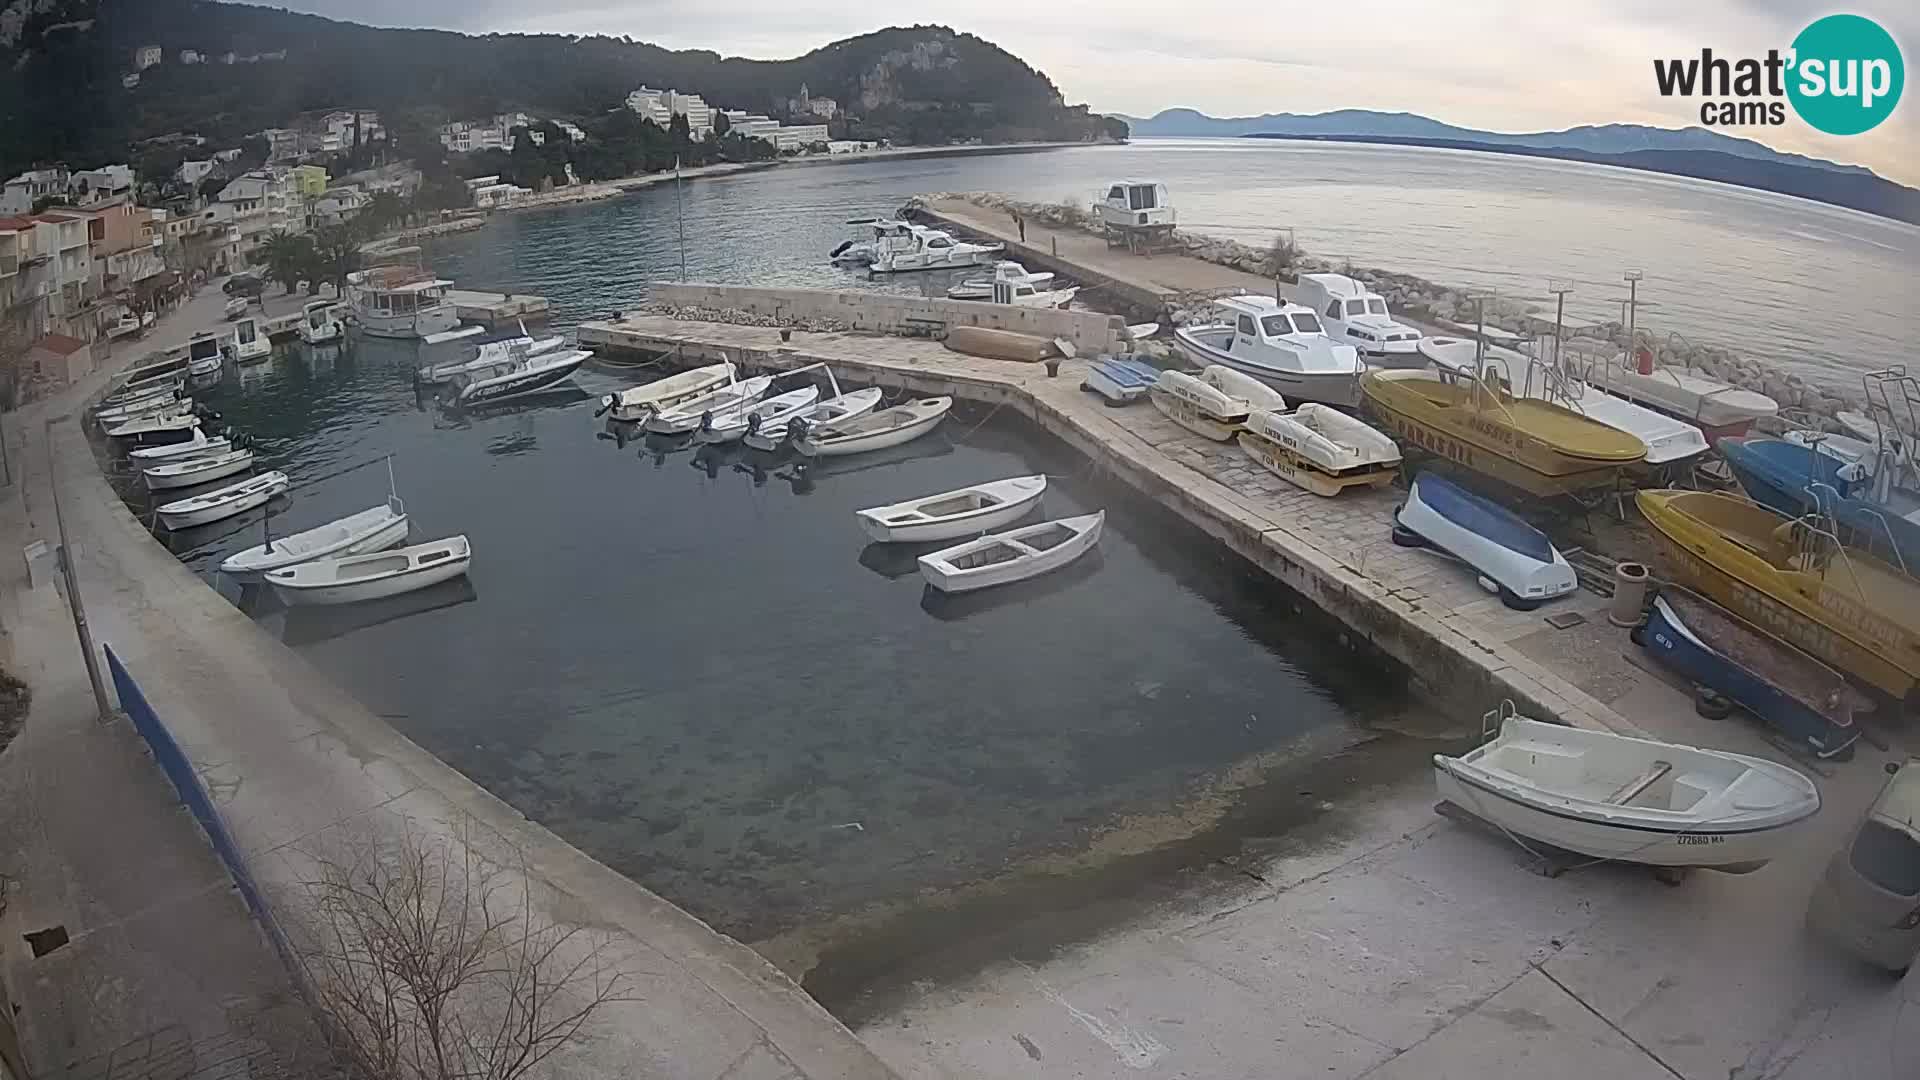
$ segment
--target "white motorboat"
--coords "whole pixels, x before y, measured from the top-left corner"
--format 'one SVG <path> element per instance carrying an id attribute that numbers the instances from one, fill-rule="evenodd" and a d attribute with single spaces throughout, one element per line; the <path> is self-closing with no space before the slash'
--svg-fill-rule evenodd
<path id="1" fill-rule="evenodd" d="M 1405 501 L 1393 514 L 1392 542 L 1405 547 L 1431 546 L 1467 564 L 1481 576 L 1482 587 L 1496 593 L 1507 607 L 1529 611 L 1547 600 L 1573 593 L 1579 586 L 1574 570 L 1545 534 L 1499 504 L 1434 473 L 1424 471 L 1414 478 Z"/>
<path id="2" fill-rule="evenodd" d="M 1710 447 L 1705 433 L 1700 427 L 1602 390 L 1552 364 L 1517 351 L 1494 346 L 1483 347 L 1471 340 L 1451 338 L 1430 338 L 1420 342 L 1420 351 L 1439 368 L 1470 376 L 1477 364 L 1489 370 L 1517 396 L 1546 401 L 1583 415 L 1592 420 L 1641 439 L 1647 448 L 1646 462 L 1657 467 L 1687 460 L 1706 452 Z"/>
<path id="3" fill-rule="evenodd" d="M 1755 422 L 1776 416 L 1780 407 L 1772 397 L 1691 371 L 1672 367 L 1653 367 L 1650 357 L 1643 356 L 1639 365 L 1633 365 L 1623 356 L 1591 364 L 1581 375 L 1587 383 L 1703 428 L 1710 442 L 1745 435 Z"/>
<path id="4" fill-rule="evenodd" d="M 188 358 L 187 373 L 198 385 L 210 381 L 209 377 L 219 375 L 224 364 L 223 344 L 231 344 L 230 335 L 226 342 L 209 332 L 194 334 L 189 343 L 187 352 Z"/>
<path id="5" fill-rule="evenodd" d="M 217 437 L 208 437 L 203 429 L 196 428 L 191 437 L 183 441 L 163 445 L 133 449 L 128 454 L 129 459 L 137 463 L 150 463 L 193 456 L 205 456 L 225 453 L 232 448 L 231 440 L 225 436 Z"/>
<path id="6" fill-rule="evenodd" d="M 1284 479 L 1317 494 L 1330 498 L 1353 486 L 1387 487 L 1391 484 L 1401 460 L 1401 451 L 1391 438 L 1363 422 L 1324 405 L 1306 403 L 1290 413 L 1256 410 L 1250 414 L 1237 438 L 1240 446 L 1251 458 Z"/>
<path id="7" fill-rule="evenodd" d="M 858 229 L 857 238 L 843 241 L 828 254 L 831 263 L 854 266 L 867 266 L 873 261 L 876 244 L 877 228 L 885 219 L 869 217 L 850 219 L 845 223 Z"/>
<path id="8" fill-rule="evenodd" d="M 790 433 L 799 434 L 815 426 L 830 426 L 864 416 L 874 411 L 883 396 L 883 391 L 878 387 L 871 387 L 820 401 L 788 417 L 768 419 L 757 424 L 751 422 L 743 440 L 749 447 L 770 451 L 787 439 Z"/>
<path id="9" fill-rule="evenodd" d="M 1094 514 L 1051 521 L 986 536 L 919 557 L 917 561 L 921 574 L 928 584 L 942 592 L 957 593 L 1020 581 L 1064 567 L 1096 546 L 1102 530 L 1105 515 L 1103 511 Z"/>
<path id="10" fill-rule="evenodd" d="M 910 222 L 884 221 L 875 223 L 873 257 L 867 268 L 874 274 L 960 269 L 996 262 L 1002 251 L 1001 245 L 981 245 L 958 240 L 946 232 Z"/>
<path id="11" fill-rule="evenodd" d="M 703 442 L 714 443 L 731 442 L 764 425 L 776 425 L 784 432 L 785 426 L 793 417 L 801 416 L 820 399 L 820 389 L 816 386 L 807 386 L 779 394 L 758 402 L 747 402 L 726 411 L 704 415 L 698 427 L 698 436 Z"/>
<path id="12" fill-rule="evenodd" d="M 220 571 L 237 580 L 248 580 L 272 571 L 316 560 L 364 554 L 383 550 L 405 542 L 408 534 L 409 520 L 402 502 L 395 496 L 385 503 L 310 529 L 268 541 L 229 556 L 220 565 Z"/>
<path id="13" fill-rule="evenodd" d="M 872 539 L 882 542 L 912 542 L 950 540 L 979 534 L 1017 521 L 1039 505 L 1047 484 L 1044 474 L 999 480 L 894 504 L 855 511 L 864 530 Z"/>
<path id="14" fill-rule="evenodd" d="M 157 443 L 176 442 L 190 437 L 190 433 L 198 429 L 201 424 L 201 417 L 189 411 L 181 413 L 168 413 L 132 419 L 104 430 L 106 435 L 113 438 L 137 440 Z"/>
<path id="15" fill-rule="evenodd" d="M 240 364 L 254 363 L 270 358 L 272 346 L 267 335 L 261 331 L 260 320 L 254 316 L 238 320 L 234 326 L 233 340 L 234 360 Z"/>
<path id="16" fill-rule="evenodd" d="M 1593 858 L 1670 868 L 1704 868 L 1744 874 L 1760 868 L 1784 850 L 1794 828 L 1819 811 L 1819 789 L 1806 776 L 1786 766 L 1748 756 L 1535 721 L 1516 716 L 1505 719 L 1495 739 L 1461 756 L 1434 755 L 1435 780 L 1441 798 L 1513 835 Z"/>
<path id="17" fill-rule="evenodd" d="M 306 303 L 298 329 L 299 338 L 307 345 L 314 346 L 337 343 L 344 338 L 345 331 L 344 324 L 334 315 L 337 302 L 321 300 Z"/>
<path id="18" fill-rule="evenodd" d="M 1151 227 L 1170 230 L 1176 223 L 1176 210 L 1171 204 L 1166 183 L 1151 179 L 1122 179 L 1109 182 L 1095 198 L 1094 205 L 1102 226 L 1111 234 L 1117 230 L 1131 230 Z"/>
<path id="19" fill-rule="evenodd" d="M 727 384 L 710 391 L 657 410 L 645 420 L 645 430 L 658 434 L 686 434 L 701 427 L 702 417 L 710 413 L 717 415 L 760 400 L 772 386 L 774 376 L 765 375 Z"/>
<path id="20" fill-rule="evenodd" d="M 501 362 L 456 376 L 450 381 L 455 391 L 455 402 L 462 407 L 473 407 L 505 401 L 555 387 L 567 381 L 593 353 L 583 349 L 537 353 Z"/>
<path id="21" fill-rule="evenodd" d="M 347 278 L 347 300 L 351 316 L 363 334 L 379 337 L 421 339 L 452 330 L 460 324 L 457 311 L 447 298 L 447 291 L 454 283 L 417 268 L 386 266 L 350 273 Z"/>
<path id="22" fill-rule="evenodd" d="M 952 286 L 946 291 L 949 299 L 999 303 L 1013 306 L 1039 308 L 1061 308 L 1070 303 L 1078 291 L 1078 286 L 1057 286 L 1052 272 L 1028 272 L 1021 263 L 1005 260 L 994 263 L 993 274 L 966 280 Z"/>
<path id="23" fill-rule="evenodd" d="M 1423 335 L 1419 330 L 1394 320 L 1390 314 L 1385 298 L 1349 276 L 1330 273 L 1300 275 L 1296 297 L 1299 303 L 1316 312 L 1330 337 L 1355 347 L 1368 363 L 1384 367 L 1421 367 L 1423 362 L 1418 346 Z"/>
<path id="24" fill-rule="evenodd" d="M 265 572 L 263 578 L 288 607 L 333 605 L 380 599 L 419 590 L 466 574 L 471 564 L 471 546 L 466 536 L 461 535 L 412 546 L 365 554 L 319 559 Z"/>
<path id="25" fill-rule="evenodd" d="M 1811 430 L 1804 428 L 1792 428 L 1780 436 L 1783 440 L 1818 452 L 1855 469 L 1860 480 L 1869 480 L 1875 477 L 1882 463 L 1881 447 L 1876 443 L 1846 435 Z M 1908 463 L 1905 445 L 1897 443 L 1885 455 L 1896 468 L 1896 473 Z"/>
<path id="26" fill-rule="evenodd" d="M 148 466 L 143 469 L 143 478 L 148 489 L 153 491 L 194 486 L 238 474 L 252 467 L 255 455 L 248 449 L 231 449 L 224 453 L 185 457 Z"/>
<path id="27" fill-rule="evenodd" d="M 557 335 L 537 339 L 523 333 L 518 337 L 478 344 L 472 355 L 460 359 L 427 366 L 416 371 L 416 381 L 431 383 L 445 382 L 463 374 L 470 374 L 505 363 L 518 361 L 557 350 L 566 345 L 566 338 Z"/>
<path id="28" fill-rule="evenodd" d="M 160 523 L 172 531 L 216 522 L 260 506 L 289 489 L 291 479 L 283 472 L 271 471 L 207 493 L 161 505 L 155 510 Z"/>
<path id="29" fill-rule="evenodd" d="M 1353 346 L 1332 342 L 1313 313 L 1301 305 L 1280 303 L 1266 296 L 1240 295 L 1214 301 L 1223 318 L 1220 322 L 1180 327 L 1173 332 L 1177 346 L 1195 366 L 1222 365 L 1255 377 L 1293 400 L 1319 402 L 1345 407 L 1356 407 L 1360 399 L 1359 378 L 1365 366 Z"/>
<path id="30" fill-rule="evenodd" d="M 733 381 L 737 370 L 731 362 L 722 362 L 685 371 L 613 394 L 603 396 L 601 413 L 611 413 L 612 419 L 622 422 L 638 422 L 658 411 L 702 395 Z"/>
<path id="31" fill-rule="evenodd" d="M 828 426 L 814 426 L 796 438 L 796 448 L 804 455 L 816 457 L 843 456 L 897 446 L 931 432 L 952 409 L 952 397 L 941 396 L 910 401 L 854 419 L 840 421 Z"/>
<path id="32" fill-rule="evenodd" d="M 1177 371 L 1160 372 L 1150 396 L 1157 409 L 1169 418 L 1199 435 L 1217 441 L 1230 441 L 1255 409 L 1284 410 L 1286 406 L 1283 396 L 1259 381 L 1219 365 L 1212 365 L 1197 376 Z"/>

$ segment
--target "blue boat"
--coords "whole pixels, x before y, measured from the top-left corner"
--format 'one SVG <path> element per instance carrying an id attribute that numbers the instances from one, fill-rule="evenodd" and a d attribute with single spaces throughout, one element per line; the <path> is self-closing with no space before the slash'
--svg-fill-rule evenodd
<path id="1" fill-rule="evenodd" d="M 1144 397 L 1151 389 L 1159 377 L 1160 369 L 1149 363 L 1130 356 L 1103 356 L 1090 361 L 1087 376 L 1081 388 L 1099 394 L 1111 404 L 1127 404 Z"/>
<path id="2" fill-rule="evenodd" d="M 1792 518 L 1814 511 L 1830 515 L 1841 530 L 1841 539 L 1853 547 L 1872 553 L 1912 574 L 1920 575 L 1920 519 L 1920 499 L 1895 489 L 1882 501 L 1874 497 L 1871 482 L 1854 478 L 1854 468 L 1824 453 L 1779 439 L 1751 437 L 1722 439 L 1717 445 L 1747 496 Z"/>
<path id="3" fill-rule="evenodd" d="M 1850 758 L 1859 733 L 1852 714 L 1870 710 L 1874 703 L 1830 667 L 1686 589 L 1669 585 L 1660 588 L 1647 623 L 1633 631 L 1634 640 L 1665 665 L 1695 684 L 1744 709 L 1820 758 Z M 1717 716 L 1712 699 L 1702 696 L 1696 704 L 1703 715 Z"/>
<path id="4" fill-rule="evenodd" d="M 1402 547 L 1432 546 L 1468 564 L 1488 581 L 1506 605 L 1517 610 L 1532 610 L 1544 601 L 1573 592 L 1579 587 L 1575 572 L 1545 534 L 1503 506 L 1436 473 L 1422 471 L 1411 483 L 1407 499 L 1394 513 L 1391 539 Z"/>

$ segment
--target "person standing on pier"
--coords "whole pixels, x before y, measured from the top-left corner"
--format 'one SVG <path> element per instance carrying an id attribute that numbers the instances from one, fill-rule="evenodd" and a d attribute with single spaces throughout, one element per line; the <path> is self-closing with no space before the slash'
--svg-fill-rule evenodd
<path id="1" fill-rule="evenodd" d="M 1019 241 L 1024 244 L 1026 240 L 1024 217 L 1016 210 L 1010 210 L 1010 215 L 1015 226 L 1018 232 Z"/>

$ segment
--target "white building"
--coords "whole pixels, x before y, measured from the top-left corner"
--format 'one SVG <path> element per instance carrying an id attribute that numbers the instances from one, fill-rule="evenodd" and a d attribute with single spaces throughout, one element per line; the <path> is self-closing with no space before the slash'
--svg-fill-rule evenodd
<path id="1" fill-rule="evenodd" d="M 667 127 L 672 114 L 667 104 L 667 97 L 673 92 L 653 89 L 643 86 L 627 95 L 626 107 L 644 119 L 650 120 L 662 128 Z"/>
<path id="2" fill-rule="evenodd" d="M 291 172 L 261 170 L 248 173 L 228 183 L 202 213 L 204 225 L 215 228 L 224 227 L 228 230 L 222 246 L 227 266 L 238 267 L 243 257 L 273 234 L 303 232 L 306 226 L 303 201 L 299 198 Z"/>
<path id="3" fill-rule="evenodd" d="M 364 209 L 369 200 L 365 193 L 354 187 L 330 188 L 321 196 L 311 201 L 308 206 L 309 224 L 314 227 L 340 224 L 351 219 Z"/>
<path id="4" fill-rule="evenodd" d="M 523 201 L 534 193 L 530 189 L 509 183 L 496 183 L 472 188 L 473 205 L 478 209 L 492 209 L 510 206 Z"/>
<path id="5" fill-rule="evenodd" d="M 302 154 L 304 144 L 301 133 L 294 129 L 270 128 L 257 134 L 268 142 L 268 160 L 273 162 L 297 160 Z"/>
<path id="6" fill-rule="evenodd" d="M 0 191 L 0 215 L 19 215 L 31 212 L 35 203 L 44 198 L 67 195 L 70 173 L 63 165 L 50 168 L 26 172 L 8 181 Z"/>
<path id="7" fill-rule="evenodd" d="M 132 197 L 135 185 L 135 173 L 129 165 L 120 164 L 71 174 L 68 191 L 76 206 L 88 207 L 100 206 L 113 201 Z"/>
<path id="8" fill-rule="evenodd" d="M 578 143 L 586 141 L 587 135 L 585 131 L 577 125 L 569 121 L 557 120 L 554 124 L 568 137 L 571 142 Z"/>
<path id="9" fill-rule="evenodd" d="M 669 127 L 674 116 L 678 115 L 687 117 L 690 136 L 695 139 L 701 138 L 713 128 L 714 109 L 699 94 L 684 94 L 672 89 L 658 90 L 643 86 L 628 95 L 626 104 L 630 110 L 664 128 Z"/>
<path id="10" fill-rule="evenodd" d="M 790 150 L 803 151 L 818 143 L 828 142 L 828 126 L 824 124 L 807 124 L 777 127 L 770 135 L 762 138 L 771 138 L 777 150 L 784 152 Z"/>
<path id="11" fill-rule="evenodd" d="M 164 55 L 162 47 L 158 45 L 146 45 L 135 50 L 133 63 L 136 71 L 144 71 L 161 63 Z"/>
<path id="12" fill-rule="evenodd" d="M 185 160 L 173 174 L 176 180 L 190 186 L 196 186 L 215 171 L 216 163 L 212 160 Z"/>
<path id="13" fill-rule="evenodd" d="M 341 153 L 353 149 L 357 122 L 358 136 L 363 145 L 386 138 L 386 134 L 378 112 L 370 110 L 337 110 L 320 117 L 319 149 L 326 153 Z"/>
<path id="14" fill-rule="evenodd" d="M 765 138 L 769 141 L 773 141 L 772 134 L 781 127 L 780 123 L 764 115 L 748 113 L 742 110 L 724 110 L 724 114 L 728 120 L 730 133 L 737 133 L 750 138 Z"/>

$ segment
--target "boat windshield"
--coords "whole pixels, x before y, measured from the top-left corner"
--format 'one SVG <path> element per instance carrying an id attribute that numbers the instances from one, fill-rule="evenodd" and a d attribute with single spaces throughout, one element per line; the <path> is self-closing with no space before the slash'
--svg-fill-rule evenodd
<path id="1" fill-rule="evenodd" d="M 1262 317 L 1260 321 L 1263 332 L 1268 336 L 1276 337 L 1286 335 L 1292 332 L 1292 327 L 1285 315 L 1270 315 Z"/>
<path id="2" fill-rule="evenodd" d="M 1381 315 L 1387 315 L 1388 313 L 1386 304 L 1383 298 L 1369 298 L 1367 301 L 1367 310 L 1370 314 Z"/>
<path id="3" fill-rule="evenodd" d="M 1292 319 L 1296 331 L 1303 334 L 1317 334 L 1322 332 L 1322 327 L 1316 316 L 1305 312 L 1293 314 Z"/>

